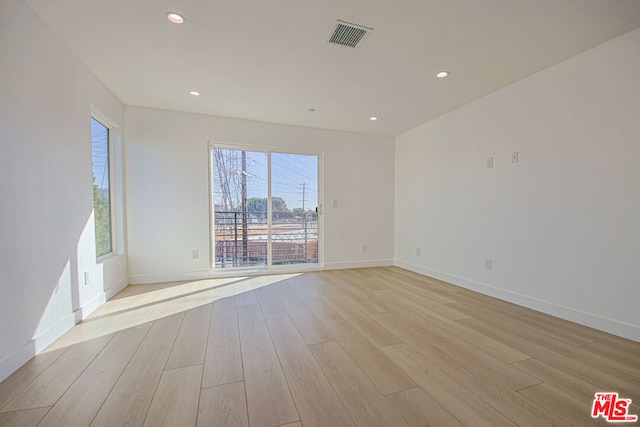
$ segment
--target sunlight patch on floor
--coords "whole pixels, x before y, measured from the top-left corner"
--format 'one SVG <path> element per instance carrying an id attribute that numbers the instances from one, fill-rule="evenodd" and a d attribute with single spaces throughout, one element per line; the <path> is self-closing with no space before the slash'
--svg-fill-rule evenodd
<path id="1" fill-rule="evenodd" d="M 45 351 L 51 351 L 113 333 L 198 307 L 223 298 L 237 295 L 295 277 L 300 274 L 289 274 L 223 279 L 210 279 L 184 283 L 160 289 L 138 294 L 119 298 L 115 297 L 106 303 L 84 321 L 78 324 L 48 347 Z M 129 287 L 122 291 L 126 294 Z"/>
<path id="2" fill-rule="evenodd" d="M 224 287 L 230 295 L 234 292 L 229 288 L 232 288 L 234 282 L 249 279 L 246 277 L 238 277 L 234 278 L 198 280 L 199 281 L 165 283 L 148 285 L 135 285 L 127 287 L 102 306 L 96 310 L 84 320 L 85 322 L 122 311 L 129 310 L 139 307 L 204 291 L 220 288 L 221 293 Z M 142 293 L 138 288 L 145 288 Z"/>

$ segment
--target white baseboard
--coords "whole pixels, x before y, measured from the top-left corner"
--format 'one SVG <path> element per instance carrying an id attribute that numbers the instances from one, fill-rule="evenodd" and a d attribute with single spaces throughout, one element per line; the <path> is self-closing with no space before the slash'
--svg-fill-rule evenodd
<path id="1" fill-rule="evenodd" d="M 80 308 L 74 312 L 69 314 L 42 332 L 36 337 L 30 340 L 23 346 L 0 361 L 0 381 L 5 379 L 36 355 L 63 335 L 78 323 L 102 305 L 109 299 L 127 286 L 127 279 L 124 278 L 106 291 L 96 296 Z"/>
<path id="2" fill-rule="evenodd" d="M 0 361 L 0 381 L 2 381 L 8 377 L 28 361 L 36 354 L 35 349 L 35 344 L 34 340 L 30 340 L 29 342 L 19 349 L 10 354 Z"/>
<path id="3" fill-rule="evenodd" d="M 107 301 L 114 297 L 115 295 L 125 288 L 128 284 L 128 279 L 129 278 L 125 277 L 120 280 L 114 285 L 104 291 L 105 298 Z"/>
<path id="4" fill-rule="evenodd" d="M 393 260 L 389 259 L 384 259 L 382 260 L 353 261 L 349 262 L 331 262 L 325 263 L 325 270 L 348 269 L 357 268 L 380 267 L 390 266 L 394 265 Z"/>
<path id="5" fill-rule="evenodd" d="M 74 326 L 127 286 L 128 282 L 126 276 L 105 291 L 99 294 L 86 303 L 76 311 L 67 315 L 32 339 L 20 348 L 9 355 L 0 361 L 0 381 L 5 379 L 36 355 L 68 331 Z"/>
<path id="6" fill-rule="evenodd" d="M 554 303 L 478 282 L 435 270 L 430 269 L 402 261 L 396 260 L 394 264 L 399 267 L 430 277 L 490 296 L 573 322 L 622 337 L 635 341 L 640 343 L 640 326 L 623 322 Z"/>
<path id="7" fill-rule="evenodd" d="M 74 312 L 66 316 L 29 341 L 23 346 L 0 361 L 0 382 L 14 372 L 45 348 L 69 330 L 76 324 Z"/>
<path id="8" fill-rule="evenodd" d="M 96 296 L 91 300 L 74 312 L 75 318 L 75 322 L 76 324 L 82 321 L 94 311 L 106 302 L 106 296 L 104 292 L 102 292 Z"/>
<path id="9" fill-rule="evenodd" d="M 190 280 L 201 280 L 210 278 L 210 272 L 207 270 L 203 270 L 199 271 L 184 272 L 172 273 L 159 273 L 131 275 L 128 278 L 128 283 L 132 285 L 142 284 L 159 283 L 179 281 Z M 239 275 L 243 273 L 235 273 Z"/>
<path id="10" fill-rule="evenodd" d="M 395 263 L 390 259 L 385 259 L 381 260 L 354 261 L 346 262 L 333 262 L 325 263 L 324 266 L 318 265 L 308 265 L 304 264 L 294 265 L 289 269 L 287 265 L 282 268 L 269 270 L 263 269 L 236 269 L 225 271 L 215 271 L 204 270 L 187 272 L 132 275 L 128 277 L 128 284 L 132 285 L 180 281 L 193 280 L 200 280 L 214 278 L 279 274 L 284 274 L 302 272 L 341 269 L 392 266 Z"/>

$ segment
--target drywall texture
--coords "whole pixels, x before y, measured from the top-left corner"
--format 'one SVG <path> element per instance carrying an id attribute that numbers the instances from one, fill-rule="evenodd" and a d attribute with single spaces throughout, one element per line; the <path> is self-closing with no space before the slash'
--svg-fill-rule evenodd
<path id="1" fill-rule="evenodd" d="M 640 28 L 396 137 L 395 171 L 395 254 L 397 264 L 533 308 L 640 341 L 640 264 L 637 259 L 640 253 L 640 125 L 640 79 Z M 494 168 L 486 169 L 486 157 L 493 157 Z M 512 163 L 512 152 L 519 152 L 519 163 Z M 486 259 L 492 259 L 492 271 L 485 270 Z"/>
<path id="2" fill-rule="evenodd" d="M 147 108 L 125 106 L 126 158 L 126 176 L 129 271 L 130 284 L 203 277 L 210 274 L 210 229 L 209 160 L 208 141 L 267 147 L 275 149 L 324 153 L 324 198 L 326 202 L 324 210 L 325 265 L 329 268 L 389 264 L 393 263 L 393 138 L 338 132 Z M 193 249 L 200 251 L 200 259 L 192 259 Z M 362 252 L 362 244 L 367 244 L 367 253 Z M 333 200 L 338 200 L 338 207 L 333 207 Z"/>
<path id="3" fill-rule="evenodd" d="M 22 0 L 3 0 L 0 5 L 0 119 L 0 294 L 0 381 L 72 326 L 80 318 L 104 301 L 106 291 L 126 283 L 126 260 L 123 255 L 103 264 L 96 264 L 94 238 L 90 125 L 91 103 L 115 120 L 122 123 L 122 105 L 87 71 Z M 89 273 L 89 285 L 80 284 L 85 271 Z"/>

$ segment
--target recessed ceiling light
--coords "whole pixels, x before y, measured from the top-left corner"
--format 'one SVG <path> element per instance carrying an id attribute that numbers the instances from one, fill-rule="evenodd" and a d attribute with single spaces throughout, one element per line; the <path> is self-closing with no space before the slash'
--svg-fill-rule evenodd
<path id="1" fill-rule="evenodd" d="M 167 19 L 171 22 L 175 24 L 183 24 L 186 20 L 186 18 L 182 15 L 176 12 L 167 12 L 166 15 Z"/>
<path id="2" fill-rule="evenodd" d="M 444 70 L 437 73 L 436 76 L 438 79 L 442 79 L 448 77 L 449 73 L 448 71 L 444 71 Z"/>
<path id="3" fill-rule="evenodd" d="M 313 108 L 309 108 L 307 111 L 311 113 L 317 111 Z"/>
<path id="4" fill-rule="evenodd" d="M 189 92 L 192 96 L 200 96 L 200 92 L 193 90 Z"/>
<path id="5" fill-rule="evenodd" d="M 378 120 L 378 117 L 376 116 L 372 116 L 368 119 L 371 121 L 375 121 Z"/>

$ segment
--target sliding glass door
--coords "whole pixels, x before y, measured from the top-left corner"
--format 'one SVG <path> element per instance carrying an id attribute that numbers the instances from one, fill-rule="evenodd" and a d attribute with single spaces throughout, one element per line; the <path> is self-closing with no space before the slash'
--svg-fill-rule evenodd
<path id="1" fill-rule="evenodd" d="M 211 150 L 211 165 L 213 212 L 212 244 L 214 255 L 213 264 L 215 269 L 246 268 L 263 268 L 294 264 L 318 264 L 320 251 L 318 211 L 319 201 L 319 157 L 315 155 L 259 151 L 213 146 Z"/>

